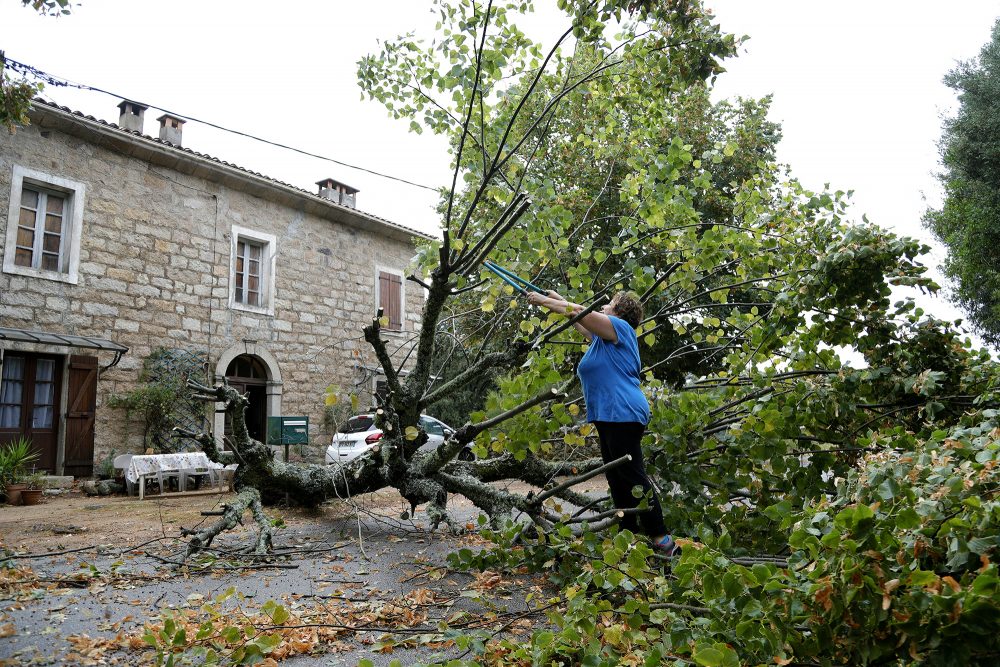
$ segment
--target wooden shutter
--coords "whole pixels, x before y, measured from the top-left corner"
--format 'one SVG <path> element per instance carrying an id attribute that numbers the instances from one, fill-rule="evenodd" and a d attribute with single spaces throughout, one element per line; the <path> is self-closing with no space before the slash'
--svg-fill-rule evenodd
<path id="1" fill-rule="evenodd" d="M 67 422 L 65 445 L 64 474 L 79 477 L 89 477 L 93 475 L 94 461 L 94 442 L 98 365 L 98 357 L 84 356 L 70 356 Z"/>
<path id="2" fill-rule="evenodd" d="M 383 311 L 383 315 L 389 319 L 388 329 L 398 330 L 402 329 L 402 280 L 400 276 L 385 272 L 379 272 L 379 305 Z"/>

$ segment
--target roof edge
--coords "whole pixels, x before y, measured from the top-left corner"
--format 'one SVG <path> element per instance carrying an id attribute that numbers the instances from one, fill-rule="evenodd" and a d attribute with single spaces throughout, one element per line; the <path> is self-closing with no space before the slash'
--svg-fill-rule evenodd
<path id="1" fill-rule="evenodd" d="M 436 237 L 360 210 L 344 206 L 310 192 L 267 176 L 221 160 L 150 136 L 124 129 L 119 126 L 36 97 L 32 104 L 32 113 L 58 121 L 53 125 L 43 125 L 66 131 L 76 127 L 78 136 L 91 133 L 108 140 L 99 143 L 105 147 L 151 162 L 155 162 L 192 175 L 200 175 L 210 180 L 233 187 L 233 181 L 250 184 L 253 189 L 266 189 L 291 200 L 300 202 L 313 212 L 327 219 L 358 228 L 387 233 L 393 237 L 408 240 L 435 240 Z M 213 179 L 201 172 L 206 170 L 220 177 Z M 177 168 L 186 165 L 187 170 Z"/>

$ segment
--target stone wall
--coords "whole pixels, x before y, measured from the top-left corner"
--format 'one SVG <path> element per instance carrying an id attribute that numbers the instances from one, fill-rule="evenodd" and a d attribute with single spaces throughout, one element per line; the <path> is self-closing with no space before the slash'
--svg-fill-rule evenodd
<path id="1" fill-rule="evenodd" d="M 288 196 L 268 198 L 266 183 L 253 195 L 203 169 L 196 176 L 108 149 L 67 132 L 30 126 L 0 137 L 0 230 L 17 221 L 7 219 L 14 164 L 86 184 L 78 284 L 0 273 L 0 326 L 106 338 L 131 348 L 118 365 L 102 373 L 98 389 L 95 463 L 113 449 L 120 452 L 141 450 L 141 425 L 125 423 L 122 411 L 106 407 L 107 397 L 135 389 L 144 358 L 156 347 L 206 350 L 213 374 L 217 360 L 234 350 L 251 347 L 278 364 L 281 415 L 310 415 L 312 443 L 326 444 L 331 434 L 322 431 L 323 391 L 332 383 L 348 393 L 375 361 L 362 337 L 361 328 L 374 315 L 378 267 L 404 272 L 414 252 L 413 242 L 391 238 L 369 222 L 352 227 L 315 213 L 304 192 L 302 205 L 288 204 Z M 276 236 L 273 316 L 230 308 L 231 233 L 233 225 Z M 404 283 L 404 331 L 386 334 L 398 344 L 410 338 L 418 326 L 424 291 L 412 283 Z M 370 385 L 357 387 L 366 406 Z"/>

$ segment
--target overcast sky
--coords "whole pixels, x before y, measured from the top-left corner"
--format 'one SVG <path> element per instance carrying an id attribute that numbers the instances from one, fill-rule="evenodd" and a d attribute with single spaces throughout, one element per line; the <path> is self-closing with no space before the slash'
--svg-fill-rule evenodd
<path id="1" fill-rule="evenodd" d="M 375 3 L 311 0 L 288 3 L 254 0 L 174 0 L 170 3 L 117 0 L 90 0 L 59 20 L 38 16 L 15 0 L 0 2 L 0 47 L 8 56 L 58 76 L 150 104 L 145 133 L 157 135 L 156 117 L 165 109 L 419 183 L 436 186 L 449 181 L 447 154 L 440 138 L 407 133 L 408 122 L 391 120 L 378 103 L 361 100 L 356 81 L 356 61 L 379 48 L 377 42 L 410 30 L 429 35 L 436 19 L 421 0 L 385 0 Z M 1000 1 L 954 0 L 948 3 L 889 0 L 806 2 L 799 0 L 707 0 L 725 30 L 751 38 L 718 81 L 716 97 L 773 95 L 772 119 L 782 123 L 784 136 L 778 155 L 807 186 L 855 190 L 856 213 L 901 233 L 931 241 L 919 221 L 927 202 L 938 202 L 939 189 L 934 178 L 942 114 L 954 109 L 954 97 L 940 80 L 956 62 L 976 56 L 1000 13 Z M 190 122 L 184 128 L 184 146 L 307 189 L 328 176 L 359 188 L 358 208 L 430 232 L 436 228 L 433 193 L 342 166 L 265 145 Z M 63 88 L 48 88 L 44 95 L 55 102 L 116 123 L 118 97 Z M 538 0 L 541 15 L 529 21 L 529 34 L 548 42 L 558 31 L 546 22 L 554 2 Z M 926 302 L 941 317 L 958 317 L 947 304 Z M 934 265 L 943 255 L 939 250 L 928 261 Z"/>

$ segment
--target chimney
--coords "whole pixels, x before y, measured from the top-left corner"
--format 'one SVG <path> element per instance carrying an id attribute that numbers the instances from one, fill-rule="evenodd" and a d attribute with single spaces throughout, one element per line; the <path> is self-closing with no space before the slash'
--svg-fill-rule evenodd
<path id="1" fill-rule="evenodd" d="M 328 178 L 317 182 L 319 189 L 319 196 L 330 200 L 334 202 L 350 208 L 356 208 L 356 195 L 359 190 L 343 183 L 337 181 L 331 178 Z"/>
<path id="2" fill-rule="evenodd" d="M 123 100 L 118 106 L 120 110 L 119 126 L 123 129 L 130 131 L 143 133 L 144 113 L 148 106 L 139 103 L 127 100 Z"/>
<path id="3" fill-rule="evenodd" d="M 160 123 L 159 138 L 163 141 L 170 143 L 178 147 L 182 146 L 182 126 L 186 121 L 168 114 L 164 114 L 157 119 Z"/>

